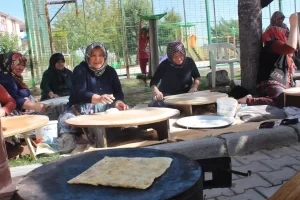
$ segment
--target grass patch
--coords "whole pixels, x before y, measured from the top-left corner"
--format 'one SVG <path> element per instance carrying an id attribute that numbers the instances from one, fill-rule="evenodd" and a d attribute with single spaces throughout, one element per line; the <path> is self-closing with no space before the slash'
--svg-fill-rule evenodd
<path id="1" fill-rule="evenodd" d="M 142 87 L 144 86 L 144 82 L 141 80 L 133 78 L 129 79 L 121 79 L 120 82 L 121 82 L 122 88 L 127 88 L 138 87 Z"/>
<path id="2" fill-rule="evenodd" d="M 45 156 L 41 157 L 43 156 L 38 157 L 37 160 L 31 160 L 29 155 L 25 155 L 20 157 L 17 159 L 10 159 L 9 162 L 9 167 L 24 166 L 24 165 L 39 164 L 37 163 L 45 164 L 52 161 L 57 160 L 60 158 L 61 158 L 59 154 L 50 154 L 52 155 Z"/>

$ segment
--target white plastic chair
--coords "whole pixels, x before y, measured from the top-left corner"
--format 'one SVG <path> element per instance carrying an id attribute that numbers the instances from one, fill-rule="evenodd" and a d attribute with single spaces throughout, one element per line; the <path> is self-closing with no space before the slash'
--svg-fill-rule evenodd
<path id="1" fill-rule="evenodd" d="M 211 68 L 212 74 L 212 87 L 215 88 L 216 84 L 216 68 L 217 64 L 221 64 L 228 63 L 230 66 L 230 74 L 231 80 L 234 80 L 234 68 L 233 64 L 236 62 L 240 62 L 240 61 L 239 57 L 231 58 L 229 56 L 229 50 L 230 50 L 237 53 L 234 55 L 239 55 L 237 50 L 232 43 L 216 43 L 214 44 L 210 44 L 208 45 L 208 49 L 212 56 Z"/>

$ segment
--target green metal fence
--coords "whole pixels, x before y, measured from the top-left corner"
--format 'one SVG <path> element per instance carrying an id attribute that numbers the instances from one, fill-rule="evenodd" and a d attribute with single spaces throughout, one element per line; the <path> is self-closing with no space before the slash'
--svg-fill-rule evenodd
<path id="1" fill-rule="evenodd" d="M 207 48 L 209 43 L 229 42 L 239 47 L 238 14 L 237 5 L 239 0 L 122 0 L 77 0 L 75 5 L 75 0 L 54 1 L 46 0 L 23 0 L 27 30 L 28 42 L 29 47 L 28 51 L 33 69 L 31 73 L 33 83 L 39 83 L 42 73 L 48 66 L 48 61 L 53 51 L 61 52 L 65 55 L 67 66 L 72 69 L 83 59 L 83 53 L 86 46 L 91 42 L 98 41 L 105 43 L 109 52 L 108 63 L 115 68 L 119 74 L 125 74 L 126 56 L 131 68 L 131 73 L 139 73 L 137 58 L 137 52 L 138 48 L 137 36 L 139 20 L 139 14 L 157 14 L 167 12 L 168 14 L 157 23 L 158 29 L 159 56 L 163 56 L 166 52 L 166 46 L 169 41 L 179 39 L 184 43 L 188 53 L 196 62 L 199 67 L 206 67 L 210 65 L 209 58 L 209 54 Z M 269 24 L 272 13 L 280 9 L 287 17 L 285 21 L 288 25 L 288 16 L 299 8 L 300 4 L 300 0 L 274 0 L 270 5 L 262 10 L 263 22 L 263 28 L 266 28 Z M 143 25 L 147 26 L 147 21 L 143 21 Z M 47 24 L 50 20 L 50 30 Z M 51 49 L 51 41 L 53 41 L 53 48 Z M 49 15 L 46 14 L 48 9 Z"/>

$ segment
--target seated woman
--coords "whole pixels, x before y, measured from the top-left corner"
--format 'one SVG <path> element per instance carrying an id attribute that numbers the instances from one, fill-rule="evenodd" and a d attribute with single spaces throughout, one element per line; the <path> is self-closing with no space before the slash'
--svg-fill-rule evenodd
<path id="1" fill-rule="evenodd" d="M 70 118 L 74 117 L 78 114 L 91 114 L 105 111 L 109 108 L 114 107 L 120 110 L 127 110 L 128 106 L 123 102 L 124 96 L 118 76 L 114 68 L 113 68 L 107 64 L 107 52 L 103 44 L 96 42 L 88 46 L 85 53 L 85 60 L 75 67 L 71 78 L 72 86 L 68 106 L 69 106 L 68 110 L 59 117 L 58 122 L 59 120 L 60 133 L 70 133 L 81 134 L 81 131 L 66 125 L 65 121 Z"/>
<path id="2" fill-rule="evenodd" d="M 297 47 L 297 29 L 298 19 L 297 14 L 292 14 L 290 17 L 290 21 L 291 29 L 287 41 L 285 35 L 287 30 L 277 27 L 270 27 L 267 31 L 263 33 L 262 38 L 265 45 L 264 46 L 261 55 L 260 61 L 260 65 L 257 78 L 257 90 L 261 97 L 259 98 L 252 98 L 250 94 L 250 96 L 246 96 L 238 100 L 239 103 L 251 105 L 270 105 L 280 107 L 282 107 L 284 102 L 283 93 L 284 89 L 292 87 L 294 84 L 292 75 L 295 71 L 295 67 L 294 63 L 292 59 L 292 55 Z"/>
<path id="3" fill-rule="evenodd" d="M 16 106 L 16 102 L 15 101 L 8 93 L 2 85 L 0 85 L 0 102 L 1 106 L 0 111 L 0 117 L 7 116 L 14 110 Z M 14 142 L 14 137 L 9 137 L 5 139 L 5 143 L 8 159 L 14 158 L 15 157 L 22 153 L 24 148 L 18 143 L 15 140 Z"/>
<path id="4" fill-rule="evenodd" d="M 63 96 L 69 96 L 70 94 L 71 82 L 71 77 L 72 73 L 69 69 L 65 68 L 65 61 L 64 56 L 60 53 L 56 53 L 51 56 L 51 57 L 49 61 L 49 68 L 44 72 L 42 80 L 40 86 L 40 88 L 42 91 L 41 101 L 46 100 L 50 98 L 62 97 Z"/>
<path id="5" fill-rule="evenodd" d="M 168 44 L 167 49 L 167 59 L 163 60 L 159 65 L 150 83 L 151 88 L 154 96 L 154 101 L 148 106 L 159 107 L 165 107 L 165 104 L 163 102 L 164 96 L 180 94 L 190 92 L 197 92 L 197 89 L 200 83 L 200 74 L 195 63 L 192 58 L 186 56 L 184 45 L 179 41 L 173 41 Z"/>
<path id="6" fill-rule="evenodd" d="M 282 28 L 286 30 L 286 37 L 290 36 L 289 35 L 289 30 L 286 24 L 283 22 L 285 18 L 284 14 L 281 11 L 277 11 L 273 13 L 271 18 L 270 20 L 270 24 L 267 28 L 266 31 L 270 28 L 275 27 L 273 26 L 277 27 Z"/>
<path id="7" fill-rule="evenodd" d="M 0 75 L 0 83 L 8 92 L 13 98 L 16 102 L 16 112 L 13 114 L 21 114 L 21 112 L 26 110 L 38 112 L 44 112 L 47 110 L 47 106 L 43 104 L 38 103 L 31 94 L 30 90 L 23 80 L 22 74 L 24 71 L 27 59 L 20 53 L 16 52 L 10 52 L 0 56 L 0 68 L 2 72 Z"/>

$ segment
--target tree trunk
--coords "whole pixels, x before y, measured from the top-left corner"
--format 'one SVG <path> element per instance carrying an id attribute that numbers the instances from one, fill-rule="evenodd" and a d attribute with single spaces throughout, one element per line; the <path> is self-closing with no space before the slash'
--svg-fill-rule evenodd
<path id="1" fill-rule="evenodd" d="M 262 46 L 261 40 L 262 30 L 261 0 L 238 0 L 238 12 L 239 20 L 240 42 L 241 76 L 242 86 L 249 90 L 249 91 L 254 92 L 256 87 L 257 72 L 259 67 L 259 59 Z"/>

